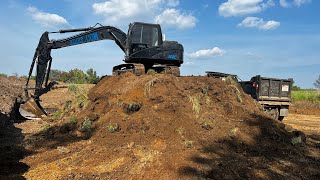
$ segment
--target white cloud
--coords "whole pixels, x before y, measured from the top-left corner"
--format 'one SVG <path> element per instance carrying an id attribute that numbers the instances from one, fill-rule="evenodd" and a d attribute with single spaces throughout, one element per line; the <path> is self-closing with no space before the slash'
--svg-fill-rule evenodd
<path id="1" fill-rule="evenodd" d="M 183 29 L 192 28 L 196 26 L 196 18 L 190 14 L 186 14 L 182 13 L 178 10 L 174 9 L 165 9 L 161 14 L 155 17 L 155 22 L 160 24 L 164 26 L 171 27 L 176 27 L 179 29 Z"/>
<path id="2" fill-rule="evenodd" d="M 56 14 L 46 13 L 48 12 L 43 12 L 39 10 L 35 7 L 30 6 L 30 7 L 27 8 L 28 13 L 29 13 L 34 21 L 44 27 L 53 27 L 63 25 L 67 25 L 69 24 L 67 20 L 63 17 Z"/>
<path id="3" fill-rule="evenodd" d="M 226 17 L 235 16 L 242 16 L 242 15 L 258 13 L 267 8 L 274 6 L 275 4 L 273 0 L 266 0 L 268 1 L 260 0 L 228 0 L 227 2 L 223 3 L 219 6 L 219 14 Z"/>
<path id="4" fill-rule="evenodd" d="M 155 22 L 168 27 L 182 29 L 190 28 L 195 26 L 196 22 L 196 18 L 190 14 L 184 12 L 178 9 L 172 7 L 176 7 L 180 4 L 180 0 L 134 0 L 136 1 L 128 0 L 111 0 L 99 3 L 94 3 L 92 6 L 95 14 L 101 15 L 105 17 L 105 22 L 110 25 L 111 24 L 123 25 L 134 21 L 151 22 Z"/>
<path id="5" fill-rule="evenodd" d="M 286 0 L 280 0 L 279 3 L 280 1 L 280 6 L 281 6 L 285 8 L 291 7 L 292 5 L 298 7 L 299 7 L 304 4 L 309 3 L 312 1 L 310 0 L 290 0 L 290 2 L 289 2 Z"/>
<path id="6" fill-rule="evenodd" d="M 173 7 L 175 7 L 179 5 L 180 3 L 180 1 L 178 0 L 167 0 L 167 5 Z"/>
<path id="7" fill-rule="evenodd" d="M 254 17 L 246 17 L 242 22 L 238 24 L 239 27 L 252 28 L 257 28 L 263 30 L 269 30 L 278 28 L 280 26 L 280 22 L 279 22 L 272 20 L 268 21 L 264 21 L 262 18 Z"/>
<path id="8" fill-rule="evenodd" d="M 227 52 L 224 50 L 219 48 L 219 47 L 215 47 L 211 49 L 207 49 L 199 50 L 190 54 L 188 54 L 188 57 L 193 58 L 207 58 L 217 56 L 222 56 Z"/>
<path id="9" fill-rule="evenodd" d="M 107 21 L 112 21 L 112 23 L 125 20 L 139 18 L 143 17 L 147 18 L 149 16 L 153 14 L 154 10 L 158 8 L 159 6 L 163 1 L 164 0 L 134 0 L 136 1 L 128 0 L 111 0 L 106 2 L 98 3 L 94 3 L 92 7 L 93 7 L 94 12 L 97 14 L 103 15 L 105 16 Z"/>

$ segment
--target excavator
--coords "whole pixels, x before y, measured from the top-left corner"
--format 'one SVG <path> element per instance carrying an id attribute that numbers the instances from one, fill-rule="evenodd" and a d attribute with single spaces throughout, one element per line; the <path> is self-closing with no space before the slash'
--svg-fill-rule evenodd
<path id="1" fill-rule="evenodd" d="M 38 115 L 47 115 L 47 113 L 41 105 L 40 96 L 56 88 L 57 82 L 49 82 L 49 77 L 52 63 L 51 50 L 57 49 L 104 40 L 113 40 L 124 53 L 124 63 L 113 67 L 112 72 L 114 76 L 122 74 L 122 73 L 131 72 L 138 76 L 145 74 L 151 69 L 159 73 L 172 74 L 176 76 L 180 76 L 180 71 L 179 67 L 183 64 L 183 46 L 175 41 L 165 41 L 159 24 L 152 24 L 139 22 L 129 23 L 129 28 L 126 35 L 122 30 L 112 26 L 103 26 L 98 23 L 93 27 L 73 29 L 66 29 L 53 32 L 44 32 L 40 39 L 33 58 L 30 68 L 25 89 L 25 97 L 20 104 L 26 104 Z M 55 40 L 49 40 L 49 34 L 60 33 L 60 34 L 69 33 L 74 33 L 77 32 L 81 32 L 66 38 Z M 30 87 L 30 79 L 36 65 L 35 83 L 35 87 Z"/>

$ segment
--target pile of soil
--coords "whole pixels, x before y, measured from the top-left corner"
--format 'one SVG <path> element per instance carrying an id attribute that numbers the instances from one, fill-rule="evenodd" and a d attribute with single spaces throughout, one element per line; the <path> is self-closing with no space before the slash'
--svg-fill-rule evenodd
<path id="1" fill-rule="evenodd" d="M 275 178 L 310 179 L 320 177 L 320 162 L 319 147 L 307 144 L 303 133 L 294 130 L 268 117 L 254 100 L 244 93 L 236 83 L 207 77 L 177 77 L 170 75 L 146 75 L 137 77 L 129 72 L 120 76 L 108 77 L 103 78 L 89 93 L 89 102 L 83 110 L 66 112 L 61 121 L 53 127 L 48 128 L 45 136 L 47 143 L 37 143 L 43 149 L 38 153 L 24 159 L 23 162 L 29 165 L 31 169 L 23 176 L 32 179 L 125 179 L 129 177 L 135 179 L 184 179 L 188 178 L 239 179 L 271 179 Z M 72 117 L 76 117 L 76 127 L 71 128 L 71 121 Z M 85 137 L 80 141 L 79 137 Z"/>
<path id="2" fill-rule="evenodd" d="M 307 101 L 301 101 L 299 102 L 294 102 L 292 106 L 290 106 L 290 113 L 298 114 L 313 115 L 320 115 L 320 103 L 315 103 Z"/>
<path id="3" fill-rule="evenodd" d="M 0 107 L 0 113 L 1 119 L 9 118 L 10 114 L 11 114 L 16 102 L 17 98 L 22 97 L 23 93 L 23 88 L 25 85 L 25 79 L 14 77 L 16 76 L 12 76 L 10 77 L 0 77 L 0 102 L 1 100 Z"/>

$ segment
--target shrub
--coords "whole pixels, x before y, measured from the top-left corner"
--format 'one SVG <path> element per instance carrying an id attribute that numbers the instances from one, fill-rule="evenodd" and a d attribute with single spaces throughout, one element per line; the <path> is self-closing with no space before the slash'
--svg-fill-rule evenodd
<path id="1" fill-rule="evenodd" d="M 86 106 L 89 101 L 88 98 L 88 89 L 86 87 L 74 84 L 72 84 L 68 86 L 68 91 L 72 92 L 73 93 L 75 97 L 79 108 L 82 108 Z"/>
<path id="2" fill-rule="evenodd" d="M 187 140 L 187 138 L 184 142 L 184 143 L 187 148 L 189 148 L 193 147 L 193 141 L 191 140 Z"/>
<path id="3" fill-rule="evenodd" d="M 108 131 L 112 133 L 120 131 L 120 127 L 117 123 L 113 124 L 110 123 L 107 127 Z"/>
<path id="4" fill-rule="evenodd" d="M 87 117 L 86 117 L 83 122 L 81 126 L 80 130 L 84 135 L 84 139 L 87 139 L 91 137 L 93 130 L 93 123 L 91 119 Z"/>
<path id="5" fill-rule="evenodd" d="M 149 69 L 147 72 L 148 75 L 154 75 L 158 73 L 153 69 Z"/>

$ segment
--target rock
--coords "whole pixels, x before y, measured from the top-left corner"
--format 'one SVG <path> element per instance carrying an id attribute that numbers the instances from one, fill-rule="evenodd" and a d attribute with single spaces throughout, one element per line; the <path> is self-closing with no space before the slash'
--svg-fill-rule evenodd
<path id="1" fill-rule="evenodd" d="M 132 148 L 133 147 L 135 143 L 133 142 L 132 142 L 128 144 L 128 148 Z"/>
<path id="2" fill-rule="evenodd" d="M 301 143 L 302 143 L 302 139 L 300 135 L 299 137 L 295 137 L 291 139 L 291 143 L 294 145 Z"/>
<path id="3" fill-rule="evenodd" d="M 58 146 L 57 149 L 59 152 L 64 153 L 69 153 L 72 152 L 68 149 L 64 147 L 60 146 Z"/>

